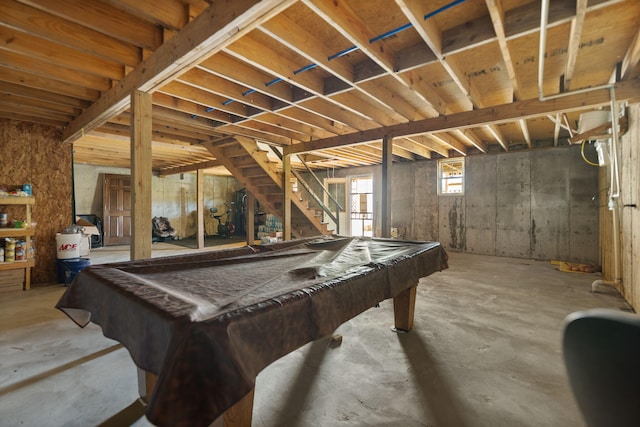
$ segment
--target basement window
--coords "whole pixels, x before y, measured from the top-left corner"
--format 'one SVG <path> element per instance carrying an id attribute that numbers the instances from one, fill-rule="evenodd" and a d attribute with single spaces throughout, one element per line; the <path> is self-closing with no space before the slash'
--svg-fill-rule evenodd
<path id="1" fill-rule="evenodd" d="M 438 195 L 460 195 L 464 194 L 464 158 L 457 158 L 453 159 L 449 159 L 439 160 L 438 165 Z"/>

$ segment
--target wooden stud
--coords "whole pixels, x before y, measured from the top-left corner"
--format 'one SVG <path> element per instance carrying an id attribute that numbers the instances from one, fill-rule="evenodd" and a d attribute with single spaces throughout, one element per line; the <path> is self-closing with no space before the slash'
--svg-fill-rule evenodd
<path id="1" fill-rule="evenodd" d="M 383 148 L 382 169 L 382 219 L 381 223 L 382 231 L 382 237 L 387 238 L 391 237 L 391 206 L 392 202 L 391 185 L 392 159 L 393 139 L 385 136 L 382 144 Z"/>
<path id="2" fill-rule="evenodd" d="M 131 127 L 131 175 L 132 219 L 131 242 L 131 260 L 147 259 L 151 257 L 152 231 L 151 187 L 152 173 L 152 99 L 151 94 L 138 91 L 131 93 L 132 116 Z"/>
<path id="3" fill-rule="evenodd" d="M 246 210 L 246 223 L 245 227 L 246 233 L 246 240 L 248 245 L 253 245 L 255 240 L 255 198 L 252 192 L 247 190 L 245 206 Z"/>
<path id="4" fill-rule="evenodd" d="M 292 187 L 291 176 L 292 178 L 291 169 L 291 161 L 290 156 L 285 155 L 282 162 L 283 168 L 283 240 L 291 240 L 291 211 Z"/>
<path id="5" fill-rule="evenodd" d="M 197 246 L 200 250 L 205 247 L 204 237 L 205 233 L 204 220 L 204 171 L 201 169 L 197 169 L 197 212 L 196 210 L 197 217 Z"/>

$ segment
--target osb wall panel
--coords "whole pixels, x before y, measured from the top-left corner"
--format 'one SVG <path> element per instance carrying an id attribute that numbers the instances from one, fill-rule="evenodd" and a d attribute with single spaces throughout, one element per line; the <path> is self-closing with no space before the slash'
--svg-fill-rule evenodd
<path id="1" fill-rule="evenodd" d="M 36 200 L 32 210 L 32 221 L 37 223 L 34 239 L 36 252 L 36 265 L 32 271 L 32 285 L 56 283 L 56 253 L 55 234 L 71 223 L 71 182 L 72 178 L 71 167 L 71 145 L 63 144 L 60 130 L 47 126 L 0 119 L 0 185 L 20 185 L 31 182 Z M 23 216 L 23 213 L 8 211 L 10 215 Z"/>
<path id="2" fill-rule="evenodd" d="M 640 309 L 640 265 L 638 261 L 640 257 L 640 214 L 638 207 L 640 197 L 640 104 L 633 104 L 627 110 L 629 117 L 629 131 L 621 137 L 620 148 L 620 175 L 621 192 L 619 200 L 621 224 L 620 236 L 621 240 L 620 269 L 622 277 L 622 292 L 624 297 L 637 313 Z"/>
<path id="3" fill-rule="evenodd" d="M 637 313 L 640 309 L 640 265 L 637 261 L 640 257 L 640 214 L 638 208 L 640 197 L 639 181 L 640 177 L 640 104 L 633 104 L 627 109 L 629 124 L 627 133 L 621 136 L 619 145 L 620 195 L 617 201 L 618 210 L 612 211 L 607 208 L 610 183 L 610 173 L 609 168 L 600 168 L 599 180 L 600 184 L 600 249 L 602 261 L 603 279 L 610 282 L 616 282 L 615 286 Z M 613 217 L 614 213 L 618 219 L 618 257 L 616 260 L 614 248 Z"/>

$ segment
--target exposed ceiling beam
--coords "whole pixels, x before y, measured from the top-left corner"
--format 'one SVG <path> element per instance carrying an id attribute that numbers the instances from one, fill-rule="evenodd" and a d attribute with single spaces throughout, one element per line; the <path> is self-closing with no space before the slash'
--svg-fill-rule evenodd
<path id="1" fill-rule="evenodd" d="M 559 141 L 559 137 L 561 126 L 561 122 L 560 115 L 556 114 L 554 119 L 552 120 L 554 123 L 554 135 L 553 140 L 554 142 L 554 146 L 558 146 Z"/>
<path id="2" fill-rule="evenodd" d="M 448 148 L 441 144 L 429 138 L 425 135 L 417 135 L 409 137 L 409 138 L 419 144 L 425 147 L 431 151 L 436 153 L 443 157 L 447 158 L 450 156 Z"/>
<path id="3" fill-rule="evenodd" d="M 63 135 L 64 142 L 72 142 L 115 115 L 127 109 L 130 103 L 130 94 L 135 90 L 152 93 L 166 83 L 174 79 L 204 59 L 212 55 L 250 31 L 261 23 L 290 6 L 296 0 L 236 0 L 229 3 L 227 7 L 221 8 L 216 4 L 210 6 L 192 21 L 181 31 L 161 46 L 148 58 L 120 81 L 66 128 Z"/>
<path id="4" fill-rule="evenodd" d="M 306 92 L 304 99 L 314 96 L 327 102 L 333 104 L 333 111 L 342 110 L 350 114 L 341 117 L 329 117 L 333 120 L 338 120 L 350 126 L 358 128 L 372 127 L 378 125 L 367 113 L 366 109 L 362 111 L 362 104 L 350 105 L 324 94 L 324 80 L 318 77 L 313 73 L 301 73 L 295 74 L 295 70 L 300 69 L 300 64 L 271 49 L 255 38 L 247 36 L 228 47 L 225 52 L 275 77 L 271 82 L 263 82 L 262 85 L 278 82 L 273 84 L 281 84 L 280 81 L 288 83 L 299 88 L 299 92 Z M 278 58 L 278 61 L 273 61 L 273 58 Z"/>
<path id="5" fill-rule="evenodd" d="M 2 51 L 2 63 L 8 68 L 23 73 L 32 73 L 35 75 L 69 84 L 80 86 L 99 91 L 103 91 L 108 90 L 111 86 L 111 80 L 106 78 L 101 77 L 72 68 L 66 67 L 62 65 L 52 66 L 50 62 L 45 61 L 41 59 L 8 51 Z"/>
<path id="6" fill-rule="evenodd" d="M 415 154 L 428 159 L 431 159 L 431 150 L 415 141 L 409 138 L 397 138 L 393 140 L 393 144 L 403 148 Z"/>
<path id="7" fill-rule="evenodd" d="M 156 24 L 165 28 L 175 31 L 182 29 L 187 23 L 189 19 L 188 8 L 181 2 L 170 0 L 109 0 L 110 3 L 115 5 L 119 8 L 146 20 L 150 20 Z"/>
<path id="8" fill-rule="evenodd" d="M 23 71 L 14 70 L 0 66 L 0 81 L 12 84 L 26 87 L 57 94 L 69 96 L 86 101 L 92 101 L 96 99 L 100 96 L 100 92 L 86 87 L 70 83 L 66 83 L 53 80 L 49 78 Z"/>
<path id="9" fill-rule="evenodd" d="M 18 121 L 29 122 L 47 125 L 52 127 L 61 128 L 64 126 L 65 122 L 63 122 L 42 117 L 39 117 L 28 114 L 21 114 L 16 112 L 12 112 L 4 111 L 0 110 L 0 118 L 4 118 Z"/>
<path id="10" fill-rule="evenodd" d="M 638 30 L 622 62 L 621 67 L 621 75 L 623 81 L 629 78 L 632 71 L 633 71 L 640 61 L 640 27 Z"/>
<path id="11" fill-rule="evenodd" d="M 111 36 L 117 39 L 145 49 L 154 50 L 162 44 L 162 32 L 160 28 L 152 23 L 138 18 L 121 10 L 102 2 L 88 2 L 84 0 L 65 0 L 63 4 L 58 0 L 19 0 L 20 2 L 47 12 L 51 14 Z"/>
<path id="12" fill-rule="evenodd" d="M 381 88 L 374 91 L 365 89 L 359 85 L 354 84 L 354 72 L 352 66 L 342 58 L 328 59 L 333 53 L 322 41 L 317 39 L 305 29 L 299 26 L 284 15 L 281 15 L 260 26 L 261 31 L 278 41 L 309 61 L 312 67 L 318 66 L 332 74 L 334 79 L 340 80 L 349 90 L 356 90 L 368 97 L 374 102 L 377 109 L 386 110 L 393 113 L 398 112 L 407 120 L 415 119 L 415 109 L 405 101 L 390 94 L 379 93 L 388 90 Z M 329 79 L 325 79 L 324 85 L 325 89 L 330 86 Z"/>
<path id="13" fill-rule="evenodd" d="M 486 0 L 487 7 L 489 11 L 500 49 L 513 89 L 515 99 L 521 99 L 520 90 L 520 86 L 515 69 L 511 56 L 506 37 L 505 25 L 505 12 L 502 4 L 502 0 Z"/>
<path id="14" fill-rule="evenodd" d="M 382 139 L 386 135 L 393 138 L 414 135 L 475 127 L 482 125 L 490 125 L 504 123 L 509 121 L 544 116 L 551 112 L 563 112 L 578 111 L 609 104 L 609 91 L 603 89 L 586 93 L 568 94 L 563 97 L 541 101 L 537 99 L 533 99 L 443 116 L 369 130 L 295 145 L 283 148 L 287 155 L 313 151 L 342 146 L 359 144 Z M 627 100 L 634 103 L 640 100 L 640 79 L 616 83 L 616 99 L 620 102 Z"/>
<path id="15" fill-rule="evenodd" d="M 476 148 L 485 154 L 488 150 L 487 144 L 478 137 L 475 132 L 469 129 L 456 129 L 455 132 L 456 135 L 465 140 Z"/>
<path id="16" fill-rule="evenodd" d="M 370 42 L 376 35 L 371 33 L 369 29 L 356 12 L 344 2 L 336 2 L 329 0 L 304 0 L 305 4 L 363 52 L 392 77 L 411 91 L 428 106 L 428 116 L 436 116 L 447 111 L 440 105 L 441 101 L 439 97 L 431 87 L 425 84 L 421 84 L 419 79 L 409 73 L 397 74 L 393 49 L 382 38 L 374 43 Z"/>
<path id="17" fill-rule="evenodd" d="M 79 24 L 62 19 L 32 7 L 21 4 L 14 0 L 4 0 L 2 15 L 2 23 L 8 27 L 17 28 L 51 42 L 64 45 L 92 55 L 123 64 L 134 66 L 140 63 L 142 56 L 140 48 L 120 41 Z"/>
<path id="18" fill-rule="evenodd" d="M 161 169 L 159 175 L 160 177 L 164 177 L 176 174 L 193 172 L 202 169 L 206 169 L 220 166 L 224 165 L 218 160 L 211 160 L 206 162 L 190 164 L 186 166 Z"/>
<path id="19" fill-rule="evenodd" d="M 529 148 L 532 148 L 532 143 L 530 134 L 529 129 L 527 123 L 525 119 L 520 119 L 519 122 L 520 128 L 526 143 Z"/>
<path id="20" fill-rule="evenodd" d="M 433 19 L 425 19 L 425 2 L 420 0 L 395 0 L 398 5 L 410 21 L 413 27 L 432 51 L 440 64 L 445 70 L 459 90 L 464 94 L 468 101 L 464 109 L 472 109 L 474 104 L 469 86 L 471 84 L 468 80 L 464 78 L 463 73 L 455 66 L 448 61 L 443 53 L 442 45 L 443 41 L 442 37 L 442 33 Z"/>
<path id="21" fill-rule="evenodd" d="M 444 146 L 449 148 L 455 151 L 464 156 L 468 155 L 467 154 L 467 147 L 458 140 L 452 136 L 447 133 L 431 133 L 427 136 L 437 141 Z"/>
<path id="22" fill-rule="evenodd" d="M 564 77 L 564 91 L 570 91 L 576 63 L 583 30 L 587 7 L 588 0 L 576 0 L 576 16 L 571 21 L 570 39 L 569 42 L 566 67 Z"/>
<path id="23" fill-rule="evenodd" d="M 70 107 L 78 109 L 83 109 L 90 106 L 90 101 L 82 100 L 65 95 L 61 95 L 42 90 L 35 89 L 26 87 L 19 84 L 14 84 L 0 81 L 0 92 L 6 94 L 24 97 L 34 100 L 48 102 L 63 107 Z"/>
<path id="24" fill-rule="evenodd" d="M 484 126 L 487 130 L 494 138 L 500 145 L 505 151 L 509 151 L 509 146 L 501 132 L 497 128 L 494 124 Z"/>
<path id="25" fill-rule="evenodd" d="M 112 61 L 97 57 L 84 52 L 80 52 L 72 48 L 45 40 L 33 35 L 0 25 L 0 50 L 6 50 L 15 52 L 45 61 L 51 64 L 50 66 L 62 66 L 99 76 L 114 79 L 121 79 L 124 75 L 124 67 Z"/>

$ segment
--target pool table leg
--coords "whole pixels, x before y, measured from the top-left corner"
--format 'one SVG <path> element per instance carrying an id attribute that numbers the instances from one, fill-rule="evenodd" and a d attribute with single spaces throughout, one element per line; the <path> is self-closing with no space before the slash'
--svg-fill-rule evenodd
<path id="1" fill-rule="evenodd" d="M 249 393 L 225 412 L 213 425 L 216 427 L 251 427 L 254 396 L 254 388 Z M 141 400 L 146 404 L 151 393 L 157 381 L 157 375 L 138 368 L 138 390 Z M 221 417 L 222 423 L 219 422 Z"/>
<path id="2" fill-rule="evenodd" d="M 154 374 L 139 368 L 137 368 L 138 386 L 138 392 L 141 399 L 144 404 L 148 403 L 149 398 L 156 384 L 157 380 L 157 376 Z"/>
<path id="3" fill-rule="evenodd" d="M 251 427 L 254 396 L 254 388 L 252 390 L 223 414 L 223 427 Z"/>
<path id="4" fill-rule="evenodd" d="M 415 307 L 416 291 L 417 285 L 414 285 L 401 293 L 393 299 L 394 307 L 394 315 L 395 327 L 391 329 L 397 332 L 408 332 L 413 328 Z"/>

